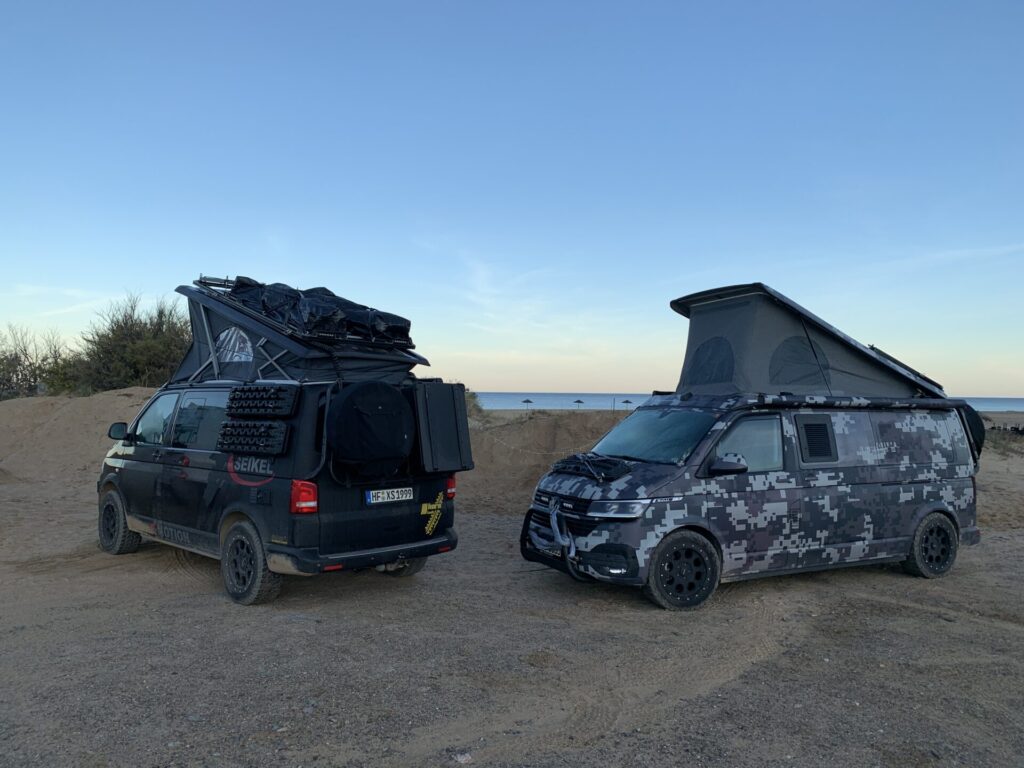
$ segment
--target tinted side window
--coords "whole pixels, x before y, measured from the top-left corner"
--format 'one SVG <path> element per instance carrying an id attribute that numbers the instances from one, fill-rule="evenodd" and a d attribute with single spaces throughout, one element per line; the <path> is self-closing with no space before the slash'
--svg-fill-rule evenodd
<path id="1" fill-rule="evenodd" d="M 733 425 L 728 432 L 717 444 L 716 455 L 720 457 L 728 453 L 741 454 L 746 461 L 750 472 L 778 471 L 783 469 L 783 457 L 781 423 L 778 416 L 743 418 Z"/>
<path id="2" fill-rule="evenodd" d="M 138 442 L 158 445 L 163 443 L 178 397 L 177 393 L 168 393 L 160 396 L 150 404 L 140 417 L 136 425 L 135 434 Z"/>
<path id="3" fill-rule="evenodd" d="M 955 411 L 949 411 L 946 416 L 945 425 L 953 447 L 956 463 L 961 464 L 970 464 L 972 460 L 970 449 L 964 429 L 959 416 Z"/>
<path id="4" fill-rule="evenodd" d="M 948 412 L 914 411 L 905 412 L 878 412 L 870 414 L 876 431 L 879 448 L 883 455 L 880 463 L 906 465 L 956 463 L 957 458 L 947 420 Z"/>
<path id="5" fill-rule="evenodd" d="M 172 447 L 211 451 L 215 449 L 221 426 L 224 420 L 228 394 L 226 390 L 195 392 L 184 395 L 175 420 L 171 441 Z"/>
<path id="6" fill-rule="evenodd" d="M 838 466 L 854 466 L 872 462 L 875 440 L 871 419 L 867 412 L 847 411 L 840 411 L 830 414 L 831 418 L 838 462 Z"/>

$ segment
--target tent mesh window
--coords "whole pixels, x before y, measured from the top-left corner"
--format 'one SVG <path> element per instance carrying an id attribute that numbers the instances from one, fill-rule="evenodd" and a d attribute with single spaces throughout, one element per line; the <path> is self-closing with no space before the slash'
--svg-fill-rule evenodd
<path id="1" fill-rule="evenodd" d="M 732 347 L 728 340 L 720 335 L 706 340 L 698 346 L 694 353 L 692 364 L 687 368 L 685 379 L 681 382 L 683 386 L 698 386 L 708 384 L 727 383 L 732 381 L 734 373 L 734 355 Z"/>
<path id="2" fill-rule="evenodd" d="M 796 416 L 797 420 L 801 449 L 802 458 L 805 463 L 815 463 L 834 462 L 838 460 L 835 439 L 832 431 L 831 418 L 826 415 L 821 416 Z"/>
<path id="3" fill-rule="evenodd" d="M 218 361 L 226 363 L 243 362 L 251 362 L 253 358 L 253 348 L 248 336 L 238 327 L 232 326 L 221 332 L 215 341 L 216 353 Z"/>

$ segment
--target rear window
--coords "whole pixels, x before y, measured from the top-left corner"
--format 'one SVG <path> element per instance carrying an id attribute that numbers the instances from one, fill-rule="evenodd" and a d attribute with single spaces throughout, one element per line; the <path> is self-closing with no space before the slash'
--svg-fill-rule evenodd
<path id="1" fill-rule="evenodd" d="M 956 450 L 954 434 L 950 432 L 950 425 L 959 420 L 953 411 L 940 412 L 915 410 L 901 412 L 897 411 L 872 413 L 871 417 L 876 433 L 880 455 L 878 463 L 906 465 L 956 464 L 963 455 Z M 955 436 L 962 437 L 962 431 L 958 431 Z"/>
<path id="2" fill-rule="evenodd" d="M 154 399 L 139 418 L 135 427 L 135 435 L 138 442 L 157 445 L 163 444 L 178 396 L 176 393 L 165 393 Z"/>
<path id="3" fill-rule="evenodd" d="M 612 457 L 658 463 L 678 463 L 685 460 L 717 419 L 715 414 L 683 409 L 654 408 L 636 410 L 607 434 L 592 450 L 596 453 Z"/>
<path id="4" fill-rule="evenodd" d="M 221 426 L 224 421 L 228 394 L 227 390 L 217 390 L 184 394 L 176 416 L 172 434 L 172 447 L 210 451 L 215 450 Z"/>

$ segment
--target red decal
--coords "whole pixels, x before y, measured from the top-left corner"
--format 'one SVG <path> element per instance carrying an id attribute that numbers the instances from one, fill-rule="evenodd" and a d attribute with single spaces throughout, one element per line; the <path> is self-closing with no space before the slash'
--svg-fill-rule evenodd
<path id="1" fill-rule="evenodd" d="M 229 454 L 227 462 L 227 470 L 230 477 L 233 482 L 239 485 L 250 487 L 257 487 L 265 485 L 275 479 L 271 476 L 259 481 L 252 481 L 242 478 L 235 469 L 234 464 L 234 454 Z"/>

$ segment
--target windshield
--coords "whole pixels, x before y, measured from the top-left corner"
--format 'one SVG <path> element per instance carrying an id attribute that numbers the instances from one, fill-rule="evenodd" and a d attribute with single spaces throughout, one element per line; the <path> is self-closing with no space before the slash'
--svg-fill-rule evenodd
<path id="1" fill-rule="evenodd" d="M 658 463 L 679 463 L 686 459 L 717 418 L 715 414 L 682 409 L 653 408 L 637 410 L 610 431 L 593 449 L 595 453 L 619 458 Z"/>

